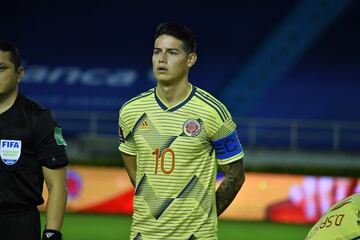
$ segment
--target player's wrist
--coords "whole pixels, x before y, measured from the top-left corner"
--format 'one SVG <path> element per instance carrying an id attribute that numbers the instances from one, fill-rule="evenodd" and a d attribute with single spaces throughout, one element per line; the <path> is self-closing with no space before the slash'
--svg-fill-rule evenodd
<path id="1" fill-rule="evenodd" d="M 56 230 L 50 229 L 45 229 L 43 232 L 42 240 L 62 240 L 62 236 L 61 232 Z"/>

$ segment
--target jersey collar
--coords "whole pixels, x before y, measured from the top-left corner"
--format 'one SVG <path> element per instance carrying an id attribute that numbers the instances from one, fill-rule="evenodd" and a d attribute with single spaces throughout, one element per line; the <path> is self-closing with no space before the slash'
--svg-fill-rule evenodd
<path id="1" fill-rule="evenodd" d="M 183 106 L 189 101 L 191 100 L 191 99 L 194 95 L 196 91 L 196 87 L 194 87 L 191 83 L 191 90 L 187 97 L 181 102 L 174 106 L 170 108 L 164 104 L 157 94 L 156 87 L 154 92 L 155 98 L 159 106 L 165 111 L 171 112 L 175 111 Z"/>

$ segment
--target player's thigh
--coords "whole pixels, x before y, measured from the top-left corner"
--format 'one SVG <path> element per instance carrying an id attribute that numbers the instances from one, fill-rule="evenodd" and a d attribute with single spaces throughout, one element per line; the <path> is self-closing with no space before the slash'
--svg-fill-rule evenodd
<path id="1" fill-rule="evenodd" d="M 0 215 L 0 240 L 40 240 L 40 217 L 39 213 L 37 209 L 32 209 L 27 211 L 13 214 Z"/>

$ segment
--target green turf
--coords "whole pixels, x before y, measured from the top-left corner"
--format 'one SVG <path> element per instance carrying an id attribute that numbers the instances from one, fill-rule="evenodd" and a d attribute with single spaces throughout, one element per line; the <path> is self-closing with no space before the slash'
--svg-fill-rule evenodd
<path id="1" fill-rule="evenodd" d="M 283 224 L 267 222 L 254 222 L 232 221 L 219 221 L 218 231 L 218 236 L 219 240 L 256 240 L 260 239 L 283 240 L 303 240 L 311 227 L 310 225 L 305 225 Z"/>
<path id="2" fill-rule="evenodd" d="M 62 231 L 64 236 L 64 240 L 125 240 L 129 239 L 131 220 L 130 216 L 114 215 L 92 214 L 88 214 L 66 213 Z M 265 222 L 219 221 L 218 231 L 218 240 L 250 240 L 264 239 L 291 240 L 303 239 L 311 227 L 308 225 L 299 225 L 281 224 Z M 43 212 L 41 215 L 43 226 L 45 222 L 44 215 Z"/>

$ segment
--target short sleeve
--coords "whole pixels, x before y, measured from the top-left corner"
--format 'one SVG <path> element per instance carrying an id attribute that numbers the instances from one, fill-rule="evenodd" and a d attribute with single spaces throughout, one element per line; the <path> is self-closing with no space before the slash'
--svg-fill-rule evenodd
<path id="1" fill-rule="evenodd" d="M 42 166 L 52 169 L 59 168 L 68 165 L 68 160 L 65 148 L 66 143 L 62 135 L 62 131 L 60 127 L 54 119 L 51 114 L 49 110 L 44 110 L 39 115 L 35 124 L 35 142 L 36 150 L 38 154 L 38 158 Z"/>
<path id="2" fill-rule="evenodd" d="M 231 116 L 224 121 L 219 122 L 217 131 L 215 133 L 211 138 L 211 143 L 215 151 L 216 156 L 218 164 L 222 165 L 227 164 L 240 159 L 244 157 L 244 154 L 242 146 L 239 140 L 238 135 L 236 129 L 236 125 L 233 121 Z"/>
<path id="3" fill-rule="evenodd" d="M 119 112 L 119 127 L 118 125 L 119 141 L 120 142 L 119 149 L 120 151 L 130 155 L 137 155 L 137 151 L 136 146 L 132 132 L 130 127 L 129 126 L 129 115 L 127 118 L 125 110 L 122 108 Z"/>

